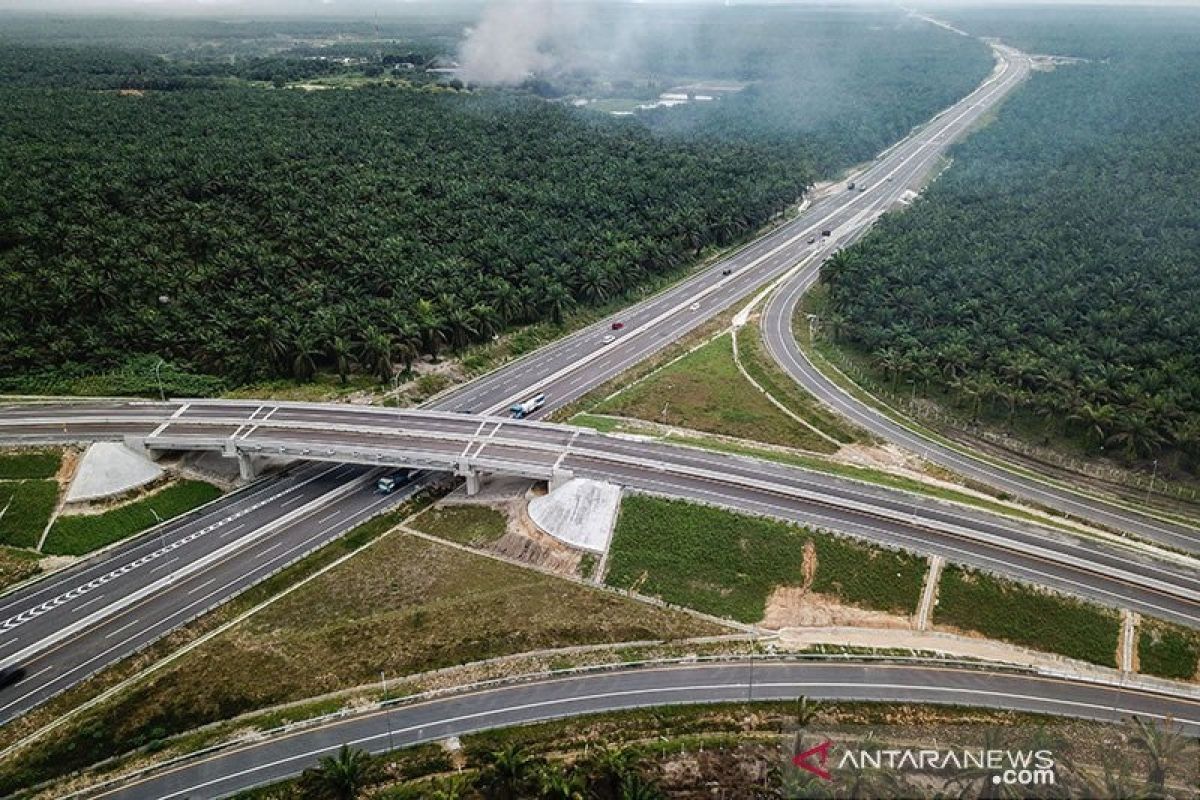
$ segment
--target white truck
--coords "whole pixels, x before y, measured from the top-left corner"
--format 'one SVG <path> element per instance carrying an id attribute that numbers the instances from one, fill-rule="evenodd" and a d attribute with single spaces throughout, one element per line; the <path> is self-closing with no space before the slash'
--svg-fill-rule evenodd
<path id="1" fill-rule="evenodd" d="M 513 419 L 521 419 L 526 417 L 541 407 L 545 404 L 545 395 L 540 393 L 523 402 L 515 404 L 510 407 L 510 413 Z"/>

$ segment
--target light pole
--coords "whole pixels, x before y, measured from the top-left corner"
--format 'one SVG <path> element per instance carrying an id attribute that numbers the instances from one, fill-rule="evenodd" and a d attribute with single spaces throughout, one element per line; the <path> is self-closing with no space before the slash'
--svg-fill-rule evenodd
<path id="1" fill-rule="evenodd" d="M 154 375 L 157 382 L 160 395 L 160 401 L 165 403 L 165 394 L 160 371 L 162 366 L 164 366 L 165 361 L 160 357 L 154 368 Z"/>

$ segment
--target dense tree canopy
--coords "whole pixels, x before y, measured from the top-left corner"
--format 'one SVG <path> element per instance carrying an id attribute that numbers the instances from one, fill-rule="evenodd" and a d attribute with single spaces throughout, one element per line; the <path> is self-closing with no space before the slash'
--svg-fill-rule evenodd
<path id="1" fill-rule="evenodd" d="M 1159 8 L 1151 19 L 1138 12 L 1106 12 L 1068 35 L 1054 25 L 1072 19 L 1060 11 L 1017 31 L 1025 47 L 1053 46 L 1057 53 L 1095 58 L 1036 75 L 1003 107 L 995 123 L 953 150 L 953 166 L 910 211 L 889 217 L 863 241 L 823 269 L 841 335 L 871 353 L 889 377 L 947 388 L 976 413 L 994 406 L 1000 416 L 1029 411 L 1057 420 L 1064 431 L 1131 458 L 1146 458 L 1172 448 L 1200 456 L 1200 148 L 1200 14 L 1182 12 L 1168 23 Z"/>
<path id="2" fill-rule="evenodd" d="M 255 87 L 234 79 L 273 60 L 261 55 L 231 64 L 166 60 L 136 52 L 25 47 L 0 61 L 0 202 L 0 388 L 63 391 L 62 378 L 168 360 L 174 367 L 239 383 L 276 375 L 307 379 L 320 369 L 370 371 L 385 379 L 394 365 L 485 339 L 513 325 L 561 317 L 575 305 L 603 303 L 688 263 L 706 246 L 734 243 L 794 201 L 816 175 L 883 148 L 899 133 L 897 120 L 924 118 L 978 81 L 990 64 L 984 48 L 928 26 L 914 26 L 898 14 L 871 16 L 845 13 L 835 27 L 844 38 L 886 19 L 891 27 L 873 36 L 877 47 L 848 61 L 877 60 L 875 70 L 831 60 L 823 80 L 843 79 L 836 115 L 820 104 L 794 105 L 761 136 L 760 125 L 784 80 L 766 82 L 727 111 L 714 106 L 682 125 L 615 117 L 500 90 L 473 94 L 395 87 L 309 92 Z M 796 41 L 782 36 L 762 42 L 745 36 L 750 72 L 727 47 L 713 70 L 754 76 L 763 57 L 784 58 Z M 129 76 L 224 78 L 219 85 L 135 94 L 77 88 L 129 86 Z M 814 18 L 782 15 L 798 33 Z M 672 56 L 675 70 L 697 63 L 693 54 Z M 906 89 L 887 100 L 880 86 Z"/>

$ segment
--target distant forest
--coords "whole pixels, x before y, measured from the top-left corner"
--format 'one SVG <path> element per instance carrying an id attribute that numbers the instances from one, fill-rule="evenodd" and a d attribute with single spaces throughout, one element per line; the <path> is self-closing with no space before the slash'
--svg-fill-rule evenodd
<path id="1" fill-rule="evenodd" d="M 161 356 L 171 364 L 171 393 L 204 393 L 266 378 L 310 379 L 319 371 L 367 371 L 386 381 L 394 369 L 530 322 L 561 319 L 576 306 L 604 303 L 684 268 L 707 246 L 735 243 L 795 201 L 811 181 L 878 151 L 974 86 L 992 66 L 983 46 L 893 13 L 726 9 L 694 22 L 708 30 L 706 52 L 663 54 L 657 73 L 744 75 L 752 87 L 719 103 L 639 118 L 619 118 L 538 99 L 520 91 L 455 92 L 420 86 L 305 91 L 252 84 L 255 68 L 290 63 L 284 82 L 325 67 L 292 51 L 216 59 L 161 58 L 141 48 L 90 48 L 71 36 L 4 48 L 0 61 L 0 328 L 0 390 L 71 392 L 89 375 L 135 371 L 145 378 L 103 385 L 106 392 L 151 391 L 150 368 Z"/>
<path id="2" fill-rule="evenodd" d="M 910 211 L 890 216 L 861 243 L 827 264 L 823 272 L 834 313 L 827 330 L 871 354 L 888 381 L 914 384 L 974 414 L 1074 439 L 1089 448 L 1139 460 L 1174 451 L 1193 472 L 1200 464 L 1200 78 L 1200 12 L 1155 10 L 1092 10 L 1081 26 L 1078 11 L 1029 10 L 1022 20 L 963 12 L 961 24 L 980 33 L 1002 35 L 1029 51 L 1089 58 L 1037 75 L 1002 107 L 994 124 L 953 150 L 953 165 Z"/>

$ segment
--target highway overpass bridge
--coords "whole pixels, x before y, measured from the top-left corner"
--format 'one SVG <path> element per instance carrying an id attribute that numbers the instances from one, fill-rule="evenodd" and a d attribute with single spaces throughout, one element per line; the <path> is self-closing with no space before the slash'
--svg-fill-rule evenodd
<path id="1" fill-rule="evenodd" d="M 237 458 L 250 474 L 259 458 L 272 457 L 452 472 L 465 477 L 473 492 L 486 474 L 513 475 L 559 483 L 575 476 L 607 481 L 636 491 L 682 498 L 790 520 L 1007 574 L 1101 602 L 1200 627 L 1200 576 L 1189 559 L 1153 555 L 1138 546 L 1080 536 L 1046 525 L 1026 523 L 976 508 L 768 461 L 664 443 L 623 438 L 567 425 L 434 411 L 333 404 L 311 404 L 216 400 L 184 400 L 168 402 L 98 402 L 27 404 L 0 408 L 0 443 L 53 443 L 119 440 L 156 452 L 171 450 L 209 450 Z"/>

